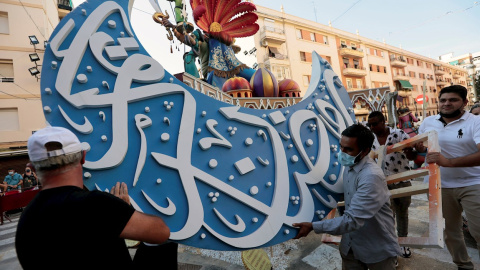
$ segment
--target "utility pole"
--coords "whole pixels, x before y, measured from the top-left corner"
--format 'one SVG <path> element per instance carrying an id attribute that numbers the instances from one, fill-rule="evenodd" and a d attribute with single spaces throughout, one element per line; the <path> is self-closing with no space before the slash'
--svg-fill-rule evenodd
<path id="1" fill-rule="evenodd" d="M 476 66 L 472 64 L 470 64 L 466 66 L 466 68 L 468 71 L 468 75 L 472 78 L 473 88 L 473 102 L 478 101 L 478 98 L 477 93 L 478 89 L 476 89 L 476 75 L 475 68 Z"/>
<path id="2" fill-rule="evenodd" d="M 317 14 L 316 9 L 315 2 L 312 2 L 314 9 L 315 17 L 315 21 L 318 22 L 317 19 Z"/>

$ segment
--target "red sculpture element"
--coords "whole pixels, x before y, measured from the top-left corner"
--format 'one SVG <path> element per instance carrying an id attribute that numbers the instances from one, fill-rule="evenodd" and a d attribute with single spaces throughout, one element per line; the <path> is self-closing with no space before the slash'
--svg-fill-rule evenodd
<path id="1" fill-rule="evenodd" d="M 255 23 L 258 17 L 254 12 L 256 8 L 254 4 L 247 2 L 241 2 L 241 0 L 224 1 L 222 0 L 191 0 L 190 2 L 192 7 L 194 20 L 197 26 L 212 37 L 229 46 L 231 45 L 236 37 L 247 37 L 255 34 L 259 29 L 259 25 Z"/>
<path id="2" fill-rule="evenodd" d="M 234 77 L 229 79 L 223 84 L 222 91 L 227 93 L 229 94 L 233 97 L 245 97 L 247 98 L 252 97 L 252 90 L 250 84 L 245 78 L 241 77 Z"/>
<path id="3" fill-rule="evenodd" d="M 279 82 L 279 96 L 284 97 L 300 97 L 301 91 L 298 84 L 293 80 L 291 79 L 285 79 Z"/>

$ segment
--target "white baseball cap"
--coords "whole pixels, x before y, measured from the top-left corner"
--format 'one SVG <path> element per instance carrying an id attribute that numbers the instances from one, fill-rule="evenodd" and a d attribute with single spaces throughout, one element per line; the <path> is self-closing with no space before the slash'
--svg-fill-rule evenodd
<path id="1" fill-rule="evenodd" d="M 33 162 L 45 160 L 51 157 L 76 153 L 82 151 L 82 147 L 80 142 L 76 135 L 66 128 L 49 126 L 34 133 L 29 139 L 27 144 L 29 159 Z M 62 149 L 55 150 L 51 151 L 47 151 L 45 145 L 50 142 L 57 142 L 62 145 Z"/>

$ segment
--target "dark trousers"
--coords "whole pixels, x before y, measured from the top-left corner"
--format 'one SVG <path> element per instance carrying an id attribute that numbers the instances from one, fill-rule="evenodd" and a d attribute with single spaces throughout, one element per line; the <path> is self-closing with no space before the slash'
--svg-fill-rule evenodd
<path id="1" fill-rule="evenodd" d="M 155 246 L 148 246 L 141 242 L 135 254 L 133 261 L 134 269 L 152 269 L 173 270 L 177 270 L 177 256 L 178 244 L 171 242 L 166 243 Z"/>
<path id="2" fill-rule="evenodd" d="M 391 199 L 391 208 L 396 219 L 397 231 L 397 237 L 406 237 L 408 234 L 408 209 L 411 203 L 411 196 L 406 196 L 408 197 L 403 197 L 399 198 Z M 389 190 L 396 189 L 404 187 L 412 186 L 411 181 L 401 182 L 397 184 L 392 184 L 388 185 Z"/>

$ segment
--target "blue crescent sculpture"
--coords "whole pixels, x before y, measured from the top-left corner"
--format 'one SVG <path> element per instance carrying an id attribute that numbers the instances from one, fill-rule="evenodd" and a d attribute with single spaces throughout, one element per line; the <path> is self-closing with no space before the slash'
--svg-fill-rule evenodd
<path id="1" fill-rule="evenodd" d="M 240 250 L 270 246 L 293 238 L 298 230 L 290 225 L 296 222 L 322 219 L 336 204 L 339 194 L 343 192 L 342 177 L 343 168 L 337 161 L 340 132 L 353 123 L 354 115 L 347 92 L 327 62 L 314 53 L 311 84 L 303 101 L 293 106 L 276 110 L 257 110 L 238 107 L 215 100 L 185 85 L 170 74 L 146 52 L 133 32 L 129 19 L 129 13 L 134 1 L 123 0 L 113 1 L 92 0 L 82 4 L 63 19 L 53 33 L 45 52 L 41 82 L 42 102 L 46 119 L 51 125 L 69 128 L 78 136 L 87 152 L 84 168 L 84 185 L 90 189 L 106 190 L 119 180 L 127 183 L 132 204 L 138 211 L 161 216 L 171 229 L 171 240 L 195 247 L 219 250 Z"/>

